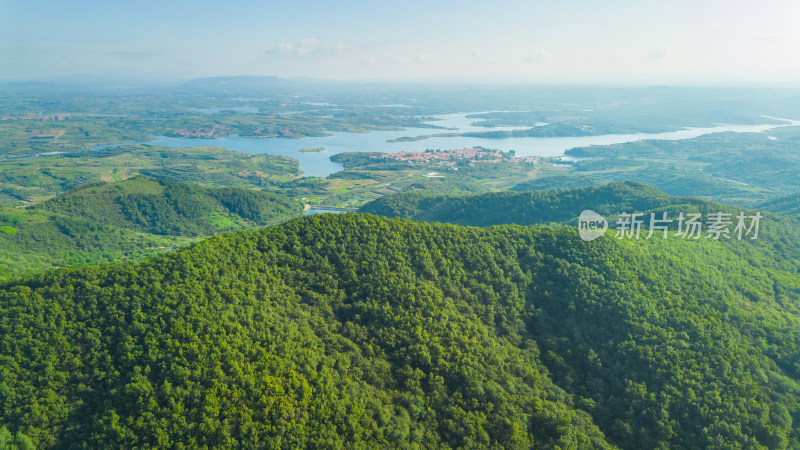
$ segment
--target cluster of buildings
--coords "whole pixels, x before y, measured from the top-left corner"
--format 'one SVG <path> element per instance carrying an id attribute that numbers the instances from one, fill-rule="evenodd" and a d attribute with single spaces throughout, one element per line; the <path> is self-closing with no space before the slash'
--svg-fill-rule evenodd
<path id="1" fill-rule="evenodd" d="M 540 162 L 540 158 L 535 156 L 519 157 L 514 156 L 514 152 L 512 151 L 505 153 L 498 150 L 490 150 L 479 147 L 465 149 L 437 151 L 428 150 L 421 152 L 404 152 L 376 155 L 370 157 L 377 159 L 386 159 L 420 164 L 427 163 L 438 163 L 445 166 L 454 167 L 461 162 L 465 162 L 472 166 L 476 163 L 499 163 L 503 162 L 518 163 L 531 163 L 535 164 Z"/>
<path id="2" fill-rule="evenodd" d="M 61 120 L 69 119 L 71 117 L 66 114 L 53 114 L 49 115 L 35 114 L 22 114 L 24 115 L 10 116 L 12 115 L 2 117 L 1 120 L 21 120 L 38 121 Z"/>

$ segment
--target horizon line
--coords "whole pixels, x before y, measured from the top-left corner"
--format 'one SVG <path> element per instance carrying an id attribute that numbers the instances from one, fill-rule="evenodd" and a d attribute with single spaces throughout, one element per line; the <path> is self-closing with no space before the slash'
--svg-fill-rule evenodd
<path id="1" fill-rule="evenodd" d="M 202 80 L 227 79 L 269 79 L 293 82 L 315 82 L 336 84 L 415 85 L 484 86 L 519 86 L 623 88 L 687 87 L 706 88 L 781 88 L 800 89 L 800 81 L 754 81 L 732 80 L 674 80 L 610 81 L 606 80 L 588 81 L 525 80 L 516 77 L 484 79 L 476 77 L 438 77 L 416 78 L 347 78 L 326 78 L 307 76 L 286 76 L 249 74 L 192 76 L 141 75 L 137 76 L 114 74 L 71 74 L 58 76 L 22 78 L 16 77 L 0 78 L 0 85 L 37 83 L 54 85 L 61 84 L 77 84 L 90 82 L 121 83 L 141 83 L 149 86 L 158 85 L 181 85 Z"/>

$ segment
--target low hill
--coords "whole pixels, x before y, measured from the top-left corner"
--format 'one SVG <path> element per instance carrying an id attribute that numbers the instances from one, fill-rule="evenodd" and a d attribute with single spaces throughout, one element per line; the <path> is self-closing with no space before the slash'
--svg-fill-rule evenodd
<path id="1" fill-rule="evenodd" d="M 713 240 L 580 240 L 574 228 L 503 226 L 481 228 L 413 222 L 361 214 L 319 214 L 270 228 L 226 234 L 144 263 L 62 270 L 0 286 L 0 422 L 11 434 L 22 433 L 43 448 L 220 447 L 363 448 L 798 448 L 800 439 L 800 275 L 746 260 L 729 246 Z"/>
<path id="2" fill-rule="evenodd" d="M 115 183 L 94 183 L 75 189 L 55 198 L 34 206 L 35 210 L 85 218 L 100 224 L 111 225 L 159 235 L 188 236 L 208 235 L 226 231 L 274 224 L 299 215 L 303 207 L 298 203 L 278 194 L 234 188 L 211 188 L 139 176 L 124 181 Z"/>
<path id="3" fill-rule="evenodd" d="M 671 196 L 655 188 L 638 182 L 627 181 L 598 186 L 562 190 L 519 192 L 501 192 L 459 196 L 435 195 L 414 192 L 384 196 L 363 206 L 358 211 L 390 217 L 400 217 L 418 221 L 441 222 L 470 226 L 488 226 L 508 224 L 529 225 L 555 224 L 577 226 L 577 219 L 583 210 L 592 210 L 604 216 L 611 228 L 617 228 L 617 220 L 620 213 L 642 213 L 643 229 L 648 230 L 651 212 L 660 217 L 664 213 L 673 221 L 669 228 L 676 232 L 678 214 L 700 213 L 703 221 L 708 221 L 709 214 L 722 213 L 729 214 L 732 222 L 741 211 L 751 215 L 758 213 L 764 216 L 760 222 L 759 238 L 755 240 L 726 239 L 722 243 L 749 261 L 796 273 L 800 264 L 800 217 L 780 214 L 772 214 L 767 206 L 762 211 L 750 210 L 696 198 Z M 789 211 L 792 203 L 785 200 L 779 209 Z M 731 223 L 730 230 L 737 224 Z"/>
<path id="4" fill-rule="evenodd" d="M 642 183 L 627 181 L 604 185 L 564 190 L 513 192 L 501 192 L 459 196 L 435 195 L 413 192 L 381 197 L 363 206 L 359 211 L 389 217 L 400 217 L 423 221 L 443 222 L 474 226 L 486 226 L 504 224 L 534 225 L 552 223 L 569 223 L 575 225 L 581 211 L 588 209 L 607 216 L 622 212 L 645 211 L 668 207 L 685 207 L 690 210 L 720 208 L 719 204 L 688 197 L 675 197 Z"/>
<path id="5" fill-rule="evenodd" d="M 776 213 L 785 214 L 800 214 L 800 192 L 788 195 L 779 197 L 762 202 L 759 206 L 762 209 Z"/>
<path id="6" fill-rule="evenodd" d="M 68 192 L 33 207 L 25 208 L 0 207 L 0 281 L 54 267 L 136 259 L 177 248 L 202 238 L 219 233 L 274 224 L 302 215 L 302 205 L 280 195 L 234 188 L 208 188 L 139 176 L 116 183 L 94 183 Z"/>

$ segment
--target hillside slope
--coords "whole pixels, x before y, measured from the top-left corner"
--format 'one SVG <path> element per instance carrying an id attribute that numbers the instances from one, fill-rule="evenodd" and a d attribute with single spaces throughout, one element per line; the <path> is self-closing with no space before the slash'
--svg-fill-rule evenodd
<path id="1" fill-rule="evenodd" d="M 206 235 L 245 228 L 274 224 L 298 215 L 302 209 L 300 204 L 278 194 L 234 188 L 211 188 L 141 176 L 137 176 L 117 183 L 93 183 L 71 191 L 33 207 L 34 210 L 85 218 L 97 223 L 122 227 L 159 235 L 192 236 Z"/>
<path id="2" fill-rule="evenodd" d="M 401 217 L 421 221 L 445 222 L 463 225 L 482 226 L 505 224 L 535 225 L 551 223 L 569 223 L 575 226 L 578 215 L 587 208 L 603 215 L 613 215 L 621 212 L 648 211 L 657 208 L 684 206 L 692 210 L 709 205 L 719 204 L 688 197 L 674 197 L 645 184 L 629 181 L 613 183 L 602 186 L 594 186 L 563 190 L 511 192 L 511 191 L 460 196 L 434 195 L 413 192 L 382 197 L 363 206 L 359 211 L 389 217 Z"/>
<path id="3" fill-rule="evenodd" d="M 116 183 L 94 183 L 65 193 L 33 207 L 19 208 L 0 207 L 0 282 L 23 274 L 43 271 L 53 267 L 135 259 L 183 246 L 197 239 L 224 232 L 274 224 L 302 215 L 302 205 L 281 195 L 235 188 L 209 188 L 139 176 Z"/>
<path id="4" fill-rule="evenodd" d="M 759 207 L 772 212 L 783 214 L 800 214 L 800 192 L 775 198 L 762 202 Z"/>
<path id="5" fill-rule="evenodd" d="M 384 447 L 571 448 L 797 448 L 800 435 L 800 276 L 747 262 L 728 246 L 711 240 L 580 241 L 574 229 L 509 226 L 474 228 L 386 219 L 359 214 L 309 216 L 275 227 L 220 236 L 144 263 L 55 271 L 26 281 L 0 285 L 0 422 L 13 433 L 22 432 L 43 447 L 249 447 L 332 448 L 342 446 Z"/>
<path id="6" fill-rule="evenodd" d="M 762 214 L 758 240 L 723 239 L 723 243 L 746 260 L 758 265 L 765 264 L 783 271 L 797 273 L 800 267 L 800 216 L 769 213 L 774 209 L 765 204 L 762 211 L 750 210 L 696 198 L 671 196 L 655 188 L 638 182 L 626 181 L 604 185 L 564 190 L 512 192 L 502 192 L 461 196 L 433 195 L 422 193 L 404 193 L 382 197 L 363 206 L 358 211 L 390 217 L 401 217 L 418 221 L 441 222 L 472 226 L 489 226 L 507 224 L 530 225 L 557 224 L 577 226 L 578 216 L 585 210 L 592 210 L 604 216 L 611 228 L 616 228 L 620 213 L 640 213 L 644 232 L 642 237 L 646 236 L 652 212 L 659 219 L 665 212 L 672 221 L 670 228 L 676 231 L 679 214 L 701 213 L 705 235 L 710 214 L 722 213 L 729 214 L 732 222 L 728 231 L 734 230 L 737 215 L 743 211 L 749 215 Z M 783 202 L 780 211 L 790 211 L 789 200 Z"/>

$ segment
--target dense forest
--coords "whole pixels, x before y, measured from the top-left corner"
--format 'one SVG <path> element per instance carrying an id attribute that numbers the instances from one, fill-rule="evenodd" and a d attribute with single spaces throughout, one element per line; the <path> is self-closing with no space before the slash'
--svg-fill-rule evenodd
<path id="1" fill-rule="evenodd" d="M 800 214 L 800 193 L 795 193 L 789 195 L 777 197 L 762 203 L 759 206 L 764 209 L 770 211 L 783 214 Z"/>
<path id="2" fill-rule="evenodd" d="M 83 217 L 98 223 L 123 227 L 160 235 L 186 235 L 191 236 L 204 235 L 256 226 L 275 224 L 300 213 L 301 205 L 280 195 L 267 192 L 233 188 L 208 188 L 196 185 L 151 178 L 144 176 L 137 176 L 118 183 L 95 183 L 86 185 L 33 207 L 36 210 Z"/>
<path id="3" fill-rule="evenodd" d="M 302 205 L 281 195 L 236 188 L 210 188 L 138 176 L 121 182 L 88 184 L 31 207 L 23 208 L 0 207 L 0 281 L 24 274 L 42 271 L 53 267 L 135 259 L 183 246 L 195 240 L 222 232 L 275 224 L 302 215 Z"/>
<path id="4" fill-rule="evenodd" d="M 445 222 L 463 225 L 482 226 L 506 224 L 535 225 L 553 223 L 564 223 L 577 224 L 576 219 L 582 210 L 590 209 L 604 215 L 611 215 L 623 212 L 646 212 L 651 210 L 669 208 L 683 208 L 688 211 L 731 209 L 727 206 L 690 197 L 675 197 L 642 183 L 627 181 L 604 185 L 562 190 L 510 192 L 500 192 L 458 196 L 434 195 L 423 192 L 412 192 L 382 197 L 362 207 L 359 211 L 390 217 L 400 217 L 423 221 Z"/>
<path id="5" fill-rule="evenodd" d="M 510 448 L 798 448 L 800 438 L 800 274 L 758 262 L 762 247 L 750 247 L 749 261 L 729 245 L 714 241 L 600 239 L 589 243 L 580 240 L 574 227 L 526 227 L 510 225 L 481 228 L 413 222 L 364 214 L 321 214 L 294 220 L 275 227 L 219 236 L 146 262 L 55 271 L 0 286 L 0 425 L 40 446 L 64 448 L 196 447 L 337 448 L 341 447 Z"/>
<path id="6" fill-rule="evenodd" d="M 760 205 L 763 210 L 757 211 L 696 198 L 672 196 L 650 186 L 637 182 L 627 181 L 574 189 L 543 191 L 501 192 L 454 196 L 431 194 L 423 192 L 412 192 L 385 196 L 362 207 L 358 211 L 390 217 L 399 217 L 420 221 L 443 222 L 469 226 L 487 226 L 507 224 L 528 225 L 578 225 L 577 218 L 583 210 L 592 210 L 604 216 L 611 228 L 616 228 L 619 215 L 623 213 L 642 213 L 643 230 L 649 229 L 651 213 L 660 218 L 664 213 L 673 221 L 669 227 L 676 232 L 677 223 L 676 218 L 681 214 L 699 213 L 706 221 L 710 214 L 723 213 L 735 217 L 741 212 L 762 215 L 758 239 L 724 240 L 720 242 L 749 263 L 759 266 L 764 265 L 797 274 L 800 269 L 800 216 L 791 213 L 797 209 L 793 204 L 796 195 L 778 198 Z"/>

